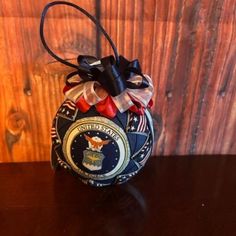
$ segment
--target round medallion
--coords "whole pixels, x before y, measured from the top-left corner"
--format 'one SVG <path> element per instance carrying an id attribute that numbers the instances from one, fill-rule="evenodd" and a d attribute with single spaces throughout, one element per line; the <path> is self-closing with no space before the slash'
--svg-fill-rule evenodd
<path id="1" fill-rule="evenodd" d="M 120 173 L 125 169 L 129 162 L 130 152 L 129 144 L 124 130 L 112 121 L 104 117 L 98 116 L 94 116 L 92 117 L 82 118 L 73 123 L 69 128 L 66 133 L 63 140 L 63 154 L 73 170 L 85 178 L 97 180 L 104 180 L 112 178 Z"/>

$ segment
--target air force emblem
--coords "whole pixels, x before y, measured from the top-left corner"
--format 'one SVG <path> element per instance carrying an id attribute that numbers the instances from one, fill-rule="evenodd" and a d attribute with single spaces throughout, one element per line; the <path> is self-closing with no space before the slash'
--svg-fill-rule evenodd
<path id="1" fill-rule="evenodd" d="M 67 162 L 69 163 L 72 169 L 86 179 L 97 180 L 107 180 L 112 178 L 123 171 L 127 166 L 129 162 L 130 152 L 129 144 L 124 130 L 115 123 L 104 117 L 96 116 L 80 119 L 74 122 L 66 132 L 63 142 L 63 152 Z"/>

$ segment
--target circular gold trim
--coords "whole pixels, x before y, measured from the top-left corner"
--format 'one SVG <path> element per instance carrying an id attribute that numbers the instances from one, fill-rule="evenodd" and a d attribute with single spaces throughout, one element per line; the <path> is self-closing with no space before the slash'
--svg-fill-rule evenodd
<path id="1" fill-rule="evenodd" d="M 129 162 L 130 152 L 129 143 L 126 135 L 123 129 L 116 124 L 110 120 L 104 117 L 96 116 L 92 117 L 89 117 L 80 119 L 76 121 L 70 126 L 65 135 L 63 139 L 63 152 L 65 157 L 67 161 L 71 166 L 72 169 L 79 174 L 86 178 L 90 178 L 96 180 L 104 180 L 112 178 L 117 175 L 119 174 L 125 169 Z M 73 138 L 81 133 L 82 131 L 77 133 L 71 137 L 70 136 L 73 130 L 77 128 L 79 126 L 85 124 L 98 124 L 106 127 L 109 128 L 121 138 L 124 150 L 124 158 L 123 162 L 118 170 L 114 173 L 110 175 L 106 175 L 110 173 L 109 172 L 105 174 L 100 175 L 96 174 L 91 174 L 83 171 L 75 165 L 72 159 L 70 151 L 68 154 L 68 148 L 71 149 L 71 145 Z M 91 129 L 89 130 L 95 131 L 97 130 L 101 132 L 101 131 L 97 129 L 93 130 Z M 108 136 L 110 136 L 109 133 Z M 67 146 L 70 145 L 69 147 Z"/>

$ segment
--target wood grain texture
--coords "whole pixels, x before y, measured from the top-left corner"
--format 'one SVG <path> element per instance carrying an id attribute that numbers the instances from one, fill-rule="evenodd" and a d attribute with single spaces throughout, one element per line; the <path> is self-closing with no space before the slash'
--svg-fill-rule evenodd
<path id="1" fill-rule="evenodd" d="M 164 0 L 115 0 L 94 0 L 84 1 L 72 1 L 98 17 L 116 44 L 120 54 L 130 59 L 139 58 L 144 72 L 152 76 L 155 88 L 153 114 L 160 139 L 155 143 L 154 155 L 220 154 L 236 154 L 236 148 L 236 5 L 234 0 L 180 0 L 176 1 Z M 39 24 L 41 11 L 48 0 L 36 1 L 31 0 L 15 1 L 0 0 L 0 49 L 1 53 L 0 66 L 0 121 L 0 162 L 19 161 L 31 161 L 48 160 L 50 156 L 50 138 L 49 133 L 52 119 L 58 107 L 63 100 L 62 90 L 64 83 L 64 78 L 70 69 L 54 61 L 43 48 L 39 38 Z M 112 53 L 111 49 L 105 39 L 87 19 L 72 9 L 60 6 L 50 11 L 46 22 L 45 35 L 52 48 L 59 54 L 65 58 L 75 60 L 78 54 L 107 55 Z M 160 134 L 160 123 L 163 127 Z"/>

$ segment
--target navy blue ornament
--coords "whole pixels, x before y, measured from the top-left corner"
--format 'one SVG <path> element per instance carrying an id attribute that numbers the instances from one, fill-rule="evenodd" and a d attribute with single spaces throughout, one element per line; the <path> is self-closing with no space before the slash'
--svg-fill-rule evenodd
<path id="1" fill-rule="evenodd" d="M 152 151 L 153 141 L 153 130 L 152 119 L 148 110 L 146 110 L 144 115 L 139 115 L 133 112 L 129 111 L 122 113 L 118 112 L 114 119 L 109 119 L 99 114 L 93 106 L 87 113 L 81 113 L 73 102 L 66 100 L 59 109 L 54 120 L 51 133 L 52 139 L 52 164 L 55 168 L 59 165 L 77 175 L 84 183 L 96 186 L 105 186 L 113 184 L 120 184 L 125 182 L 138 173 L 139 170 L 144 166 Z"/>
<path id="2" fill-rule="evenodd" d="M 154 136 L 152 118 L 149 109 L 152 103 L 153 87 L 152 82 L 150 77 L 142 73 L 138 60 L 130 61 L 119 55 L 112 41 L 103 28 L 96 19 L 83 9 L 76 5 L 66 2 L 59 1 L 50 3 L 46 6 L 42 14 L 40 29 L 40 34 L 42 42 L 49 54 L 62 63 L 74 68 L 75 70 L 67 76 L 64 91 L 66 99 L 58 110 L 54 119 L 51 134 L 52 139 L 51 162 L 53 168 L 62 167 L 81 179 L 84 183 L 99 187 L 124 183 L 137 174 L 145 164 L 152 152 Z M 70 6 L 77 9 L 90 18 L 103 33 L 111 45 L 113 49 L 115 57 L 110 56 L 99 59 L 92 56 L 87 56 L 79 55 L 77 66 L 59 57 L 50 49 L 46 43 L 43 32 L 45 15 L 50 7 L 61 4 Z"/>

